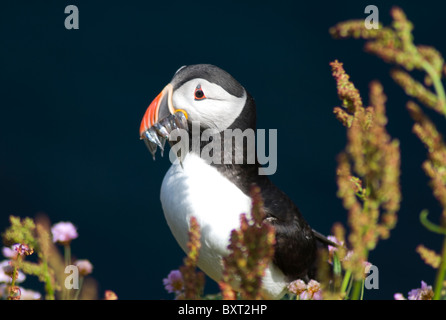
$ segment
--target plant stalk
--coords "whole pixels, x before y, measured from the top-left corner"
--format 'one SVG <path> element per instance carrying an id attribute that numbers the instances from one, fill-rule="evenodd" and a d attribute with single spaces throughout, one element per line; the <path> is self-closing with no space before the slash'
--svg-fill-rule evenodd
<path id="1" fill-rule="evenodd" d="M 425 71 L 430 77 L 432 81 L 434 88 L 438 98 L 438 102 L 442 108 L 442 112 L 445 117 L 446 117 L 446 95 L 444 87 L 441 80 L 441 75 L 439 76 L 434 69 L 430 63 L 426 61 L 423 61 L 421 65 Z"/>
<path id="2" fill-rule="evenodd" d="M 445 279 L 446 275 L 446 236 L 445 236 L 443 241 L 442 254 L 441 264 L 440 264 L 436 277 L 434 291 L 434 295 L 433 300 L 440 300 L 441 296 L 441 292 L 443 288 L 443 283 Z"/>

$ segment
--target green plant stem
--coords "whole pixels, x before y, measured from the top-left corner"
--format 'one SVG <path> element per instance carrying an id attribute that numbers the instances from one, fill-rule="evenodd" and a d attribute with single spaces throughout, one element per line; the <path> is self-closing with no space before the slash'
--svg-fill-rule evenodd
<path id="1" fill-rule="evenodd" d="M 64 249 L 65 267 L 66 267 L 69 265 L 71 265 L 71 250 L 70 243 L 66 243 L 65 245 L 64 243 Z M 68 300 L 70 295 L 69 291 L 66 287 L 63 291 L 63 300 Z"/>
<path id="2" fill-rule="evenodd" d="M 361 279 L 353 279 L 353 291 L 350 300 L 363 300 L 364 291 L 364 287 L 365 281 L 364 277 Z M 367 261 L 369 253 L 369 252 L 367 249 L 365 253 L 364 261 Z"/>
<path id="3" fill-rule="evenodd" d="M 446 117 L 446 94 L 441 79 L 441 75 L 438 75 L 437 73 L 430 63 L 424 60 L 421 64 L 426 73 L 429 75 L 432 80 L 433 85 L 435 90 L 437 94 L 438 100 L 442 108 L 443 115 Z"/>
<path id="4" fill-rule="evenodd" d="M 48 270 L 48 264 L 46 260 L 46 259 L 42 262 L 43 264 L 44 271 L 45 277 L 45 281 L 46 299 L 49 300 L 53 300 L 55 299 L 54 290 L 51 281 L 51 277 Z"/>
<path id="5" fill-rule="evenodd" d="M 12 276 L 11 287 L 14 287 L 15 286 L 16 278 L 17 278 L 16 275 L 18 271 L 17 272 L 17 268 L 18 267 L 14 266 Z"/>
<path id="6" fill-rule="evenodd" d="M 427 211 L 429 210 L 425 209 L 420 213 L 420 216 L 419 216 L 421 224 L 427 229 L 432 232 L 444 235 L 446 236 L 446 228 L 435 224 L 430 221 L 429 221 L 427 217 L 429 212 Z"/>
<path id="7" fill-rule="evenodd" d="M 346 270 L 343 280 L 342 284 L 341 285 L 341 293 L 347 293 L 347 289 L 350 282 L 351 277 L 352 273 L 352 271 L 350 270 Z"/>
<path id="8" fill-rule="evenodd" d="M 363 300 L 364 296 L 365 288 L 365 279 L 363 279 L 362 282 L 361 287 L 361 291 L 360 300 Z"/>
<path id="9" fill-rule="evenodd" d="M 446 236 L 445 236 L 443 241 L 442 256 L 441 263 L 438 270 L 436 277 L 434 291 L 434 295 L 433 299 L 438 301 L 441 297 L 441 292 L 443 287 L 443 283 L 445 279 L 446 275 Z"/>
<path id="10" fill-rule="evenodd" d="M 14 288 L 15 287 L 16 277 L 17 279 L 16 275 L 18 271 L 17 272 L 17 268 L 15 265 L 13 269 L 11 285 L 9 286 L 10 292 L 12 292 L 12 288 Z M 8 300 L 12 300 L 14 296 L 10 295 L 8 296 Z"/>
<path id="11" fill-rule="evenodd" d="M 69 243 L 64 245 L 64 251 L 65 263 L 65 267 L 69 265 L 71 265 L 71 248 Z"/>
<path id="12" fill-rule="evenodd" d="M 351 296 L 351 300 L 362 300 L 363 298 L 363 292 L 364 280 L 354 280 L 353 287 L 353 291 Z"/>
<path id="13" fill-rule="evenodd" d="M 441 80 L 441 72 L 439 75 L 434 69 L 431 64 L 426 61 L 422 62 L 422 66 L 431 79 L 438 98 L 438 102 L 442 108 L 443 115 L 446 117 L 446 95 L 445 90 L 443 84 Z M 443 240 L 442 251 L 442 256 L 441 263 L 438 270 L 436 277 L 434 291 L 434 295 L 433 299 L 438 301 L 441 297 L 441 293 L 446 275 L 446 234 Z M 424 222 L 429 222 L 427 219 L 427 211 L 423 211 L 422 214 L 424 213 Z M 441 227 L 438 227 L 439 230 L 444 232 L 445 228 L 445 223 L 443 223 Z"/>
<path id="14" fill-rule="evenodd" d="M 79 290 L 78 288 L 75 294 L 74 299 L 74 300 L 78 300 L 78 298 L 82 288 L 84 278 L 82 275 L 79 280 Z"/>
<path id="15" fill-rule="evenodd" d="M 333 257 L 333 271 L 336 276 L 342 275 L 341 274 L 342 270 L 341 262 L 336 252 L 334 252 Z"/>
<path id="16" fill-rule="evenodd" d="M 11 278 L 12 279 L 11 282 L 10 288 L 14 288 L 16 283 L 16 281 L 18 277 L 18 268 L 16 264 L 14 264 L 13 272 Z M 20 263 L 21 261 L 21 255 L 18 254 L 16 258 L 16 263 Z M 12 300 L 13 297 L 12 296 L 8 296 L 8 300 Z"/>

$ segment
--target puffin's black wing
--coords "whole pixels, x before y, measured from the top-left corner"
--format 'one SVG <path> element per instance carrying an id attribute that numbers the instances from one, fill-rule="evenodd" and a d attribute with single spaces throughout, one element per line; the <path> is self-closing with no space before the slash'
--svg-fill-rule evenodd
<path id="1" fill-rule="evenodd" d="M 276 234 L 276 239 L 275 252 L 273 261 L 290 280 L 301 279 L 305 279 L 312 276 L 312 268 L 316 259 L 317 253 L 317 246 L 316 241 L 318 238 L 305 220 L 297 207 L 289 197 L 272 183 L 269 179 L 265 177 L 260 185 L 266 214 L 266 220 L 274 226 Z"/>
<path id="2" fill-rule="evenodd" d="M 312 230 L 312 231 L 316 239 L 321 245 L 325 246 L 329 246 L 338 247 L 339 245 L 330 240 L 325 236 L 319 232 L 313 229 Z"/>
<path id="3" fill-rule="evenodd" d="M 253 184 L 260 188 L 266 215 L 265 220 L 269 223 L 274 226 L 276 239 L 275 250 L 273 262 L 290 280 L 314 278 L 314 271 L 318 248 L 320 243 L 325 243 L 332 244 L 323 235 L 314 231 L 308 224 L 293 201 L 283 192 L 265 175 L 258 175 L 258 166 L 248 165 L 222 165 L 216 166 L 220 172 L 239 187 L 245 194 L 249 195 L 249 191 Z"/>

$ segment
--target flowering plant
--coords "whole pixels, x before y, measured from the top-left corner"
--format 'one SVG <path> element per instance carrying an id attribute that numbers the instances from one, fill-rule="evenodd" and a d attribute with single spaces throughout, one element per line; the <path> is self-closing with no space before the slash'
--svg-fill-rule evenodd
<path id="1" fill-rule="evenodd" d="M 6 246 L 1 250 L 6 259 L 0 265 L 0 299 L 16 300 L 31 299 L 36 300 L 44 298 L 49 300 L 60 299 L 69 300 L 76 299 L 94 299 L 95 284 L 87 277 L 92 273 L 93 267 L 90 261 L 84 259 L 76 260 L 72 265 L 70 242 L 78 237 L 77 228 L 70 222 L 59 222 L 51 227 L 47 218 L 43 216 L 38 217 L 35 222 L 31 217 L 22 219 L 12 216 L 10 218 L 11 225 L 3 235 L 3 241 Z M 39 292 L 25 289 L 16 285 L 26 280 L 26 275 L 36 276 L 45 285 L 45 297 Z M 68 281 L 67 267 L 73 267 L 78 277 L 74 277 Z M 115 293 L 106 291 L 105 299 L 117 299 Z M 64 255 L 61 254 L 55 244 L 61 244 L 64 248 Z"/>
<path id="2" fill-rule="evenodd" d="M 432 47 L 414 44 L 412 33 L 413 26 L 400 8 L 394 7 L 391 11 L 393 22 L 391 27 L 385 27 L 381 26 L 377 29 L 365 29 L 363 21 L 357 20 L 342 22 L 329 30 L 333 37 L 342 39 L 352 37 L 366 39 L 365 50 L 396 66 L 391 72 L 392 78 L 402 87 L 406 94 L 425 106 L 434 110 L 442 116 L 446 116 L 446 97 L 442 78 L 446 73 L 446 69 L 443 58 L 439 52 Z M 436 198 L 442 207 L 442 213 L 439 226 L 426 219 L 428 214 L 426 210 L 422 211 L 420 215 L 420 222 L 429 230 L 444 235 L 442 255 L 440 255 L 422 245 L 417 248 L 417 252 L 426 263 L 437 269 L 437 275 L 434 288 L 422 282 L 421 290 L 425 294 L 417 294 L 409 293 L 409 298 L 426 299 L 441 299 L 445 298 L 446 249 L 446 146 L 441 135 L 433 123 L 423 112 L 419 105 L 413 101 L 408 101 L 407 108 L 414 121 L 413 131 L 427 148 L 428 152 L 428 158 L 423 164 L 423 168 L 430 179 L 430 185 Z M 383 208 L 390 211 L 391 215 L 385 214 L 383 236 L 388 236 L 386 229 L 393 227 L 396 221 L 395 213 L 398 209 L 399 192 L 396 185 L 397 180 L 393 180 L 387 189 L 390 193 L 382 199 L 389 201 Z M 374 83 L 371 88 L 371 104 L 379 106 L 376 111 L 382 109 L 385 101 L 381 86 Z M 389 183 L 389 179 L 395 179 L 398 172 L 395 166 L 399 160 L 397 156 L 397 150 L 388 150 L 393 156 L 388 165 L 382 168 L 389 176 L 384 182 Z M 340 121 L 349 126 L 352 119 L 351 109 L 346 111 L 335 107 L 335 113 Z M 414 70 L 425 72 L 424 84 L 417 80 L 409 73 Z M 360 194 L 355 196 L 371 194 L 378 194 L 367 189 L 374 186 L 370 183 L 370 179 L 366 179 L 366 189 L 360 189 Z M 345 97 L 352 102 L 358 101 L 358 92 L 350 90 Z M 378 115 L 378 122 L 386 123 L 384 114 Z M 338 79 L 338 91 L 344 91 L 345 87 Z M 372 159 L 369 163 L 365 163 L 369 168 L 378 163 Z M 344 206 L 348 206 L 345 198 L 347 187 L 341 194 L 344 198 Z M 352 238 L 350 242 L 354 245 L 362 242 Z M 359 222 L 350 219 L 354 229 Z M 362 165 L 361 159 L 357 159 L 355 166 Z M 379 191 L 385 191 L 384 185 L 380 184 Z M 339 65 L 335 62 L 332 67 L 339 70 Z M 350 140 L 353 144 L 357 138 L 351 136 Z M 356 154 L 358 150 L 350 149 Z"/>

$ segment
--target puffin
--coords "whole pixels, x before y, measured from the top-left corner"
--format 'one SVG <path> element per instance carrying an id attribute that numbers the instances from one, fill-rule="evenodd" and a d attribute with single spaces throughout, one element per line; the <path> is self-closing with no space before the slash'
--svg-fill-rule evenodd
<path id="1" fill-rule="evenodd" d="M 174 161 L 165 175 L 161 185 L 160 198 L 165 218 L 172 233 L 181 248 L 186 252 L 191 217 L 195 217 L 200 226 L 201 234 L 201 248 L 197 266 L 212 279 L 218 282 L 221 278 L 223 269 L 222 258 L 227 255 L 231 231 L 240 227 L 240 215 L 251 213 L 252 200 L 250 196 L 250 188 L 254 185 L 259 187 L 264 204 L 265 216 L 265 223 L 271 224 L 275 230 L 274 258 L 265 271 L 262 281 L 262 295 L 268 299 L 280 299 L 285 295 L 289 282 L 298 279 L 307 281 L 316 277 L 318 248 L 333 243 L 320 233 L 311 228 L 293 201 L 269 179 L 268 175 L 261 173 L 261 165 L 255 156 L 255 161 L 247 161 L 249 148 L 244 140 L 243 161 L 236 161 L 233 148 L 224 148 L 224 133 L 228 130 L 256 130 L 256 104 L 250 93 L 225 70 L 210 64 L 197 64 L 180 67 L 176 72 L 172 79 L 147 108 L 140 125 L 140 137 L 146 144 L 153 157 L 158 147 L 163 151 L 165 142 L 174 129 L 183 129 L 190 133 L 194 125 L 202 133 L 206 130 L 211 130 L 222 137 L 212 142 L 221 144 L 220 156 L 223 161 L 210 161 L 202 156 L 201 152 L 206 145 L 202 140 L 199 144 L 199 148 L 193 148 L 194 142 L 189 134 L 189 150 L 178 155 L 179 161 Z"/>

